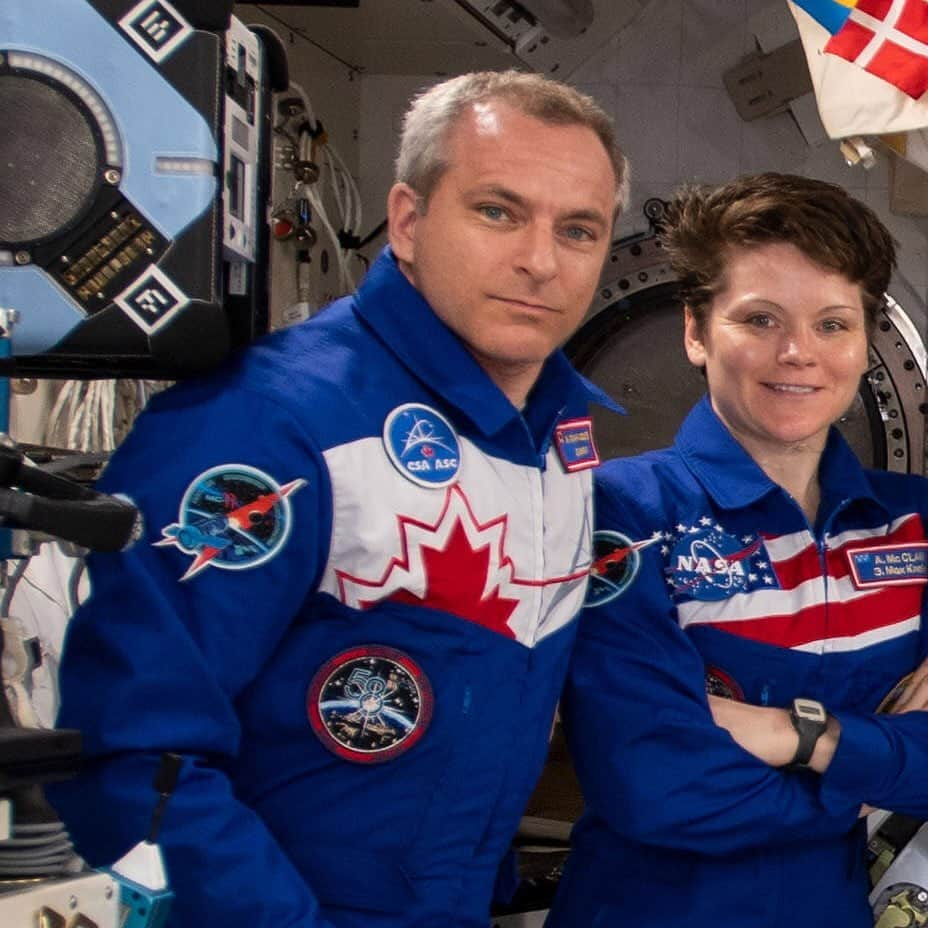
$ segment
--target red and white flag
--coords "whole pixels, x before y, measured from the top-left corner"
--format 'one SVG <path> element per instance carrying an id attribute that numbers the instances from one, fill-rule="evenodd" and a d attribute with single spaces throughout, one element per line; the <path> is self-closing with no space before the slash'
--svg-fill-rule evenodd
<path id="1" fill-rule="evenodd" d="M 824 47 L 824 51 L 844 58 L 876 76 L 892 84 L 914 99 L 919 99 L 928 88 L 928 3 L 924 0 L 857 0 L 842 28 L 834 34 Z"/>
<path id="2" fill-rule="evenodd" d="M 798 27 L 808 62 L 819 112 L 826 131 L 831 138 L 904 132 L 928 126 L 928 40 L 928 0 L 857 0 L 842 27 L 833 35 L 805 10 L 786 0 Z"/>

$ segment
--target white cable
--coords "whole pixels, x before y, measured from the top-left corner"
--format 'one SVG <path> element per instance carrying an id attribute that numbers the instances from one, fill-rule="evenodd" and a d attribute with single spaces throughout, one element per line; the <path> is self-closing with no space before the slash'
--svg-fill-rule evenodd
<path id="1" fill-rule="evenodd" d="M 90 431 L 92 424 L 91 417 L 88 413 L 88 409 L 93 406 L 96 394 L 96 381 L 90 381 L 83 385 L 80 405 L 76 408 L 75 421 L 76 437 L 70 446 L 79 450 L 85 450 L 88 446 L 90 439 Z"/>
<path id="2" fill-rule="evenodd" d="M 80 593 L 80 589 L 81 581 L 86 571 L 86 561 L 84 557 L 80 557 L 75 559 L 74 563 L 70 572 L 68 579 L 66 591 L 68 614 L 71 615 L 76 611 L 82 600 Z"/>
<path id="3" fill-rule="evenodd" d="M 323 226 L 333 245 L 334 250 L 339 268 L 340 286 L 344 286 L 343 262 L 341 257 L 342 249 L 337 234 L 334 230 L 321 199 L 313 189 L 308 187 L 304 187 L 304 193 L 312 204 L 317 218 Z"/>
<path id="4" fill-rule="evenodd" d="M 18 585 L 30 563 L 31 557 L 27 557 L 19 560 L 14 568 L 5 578 L 4 589 L 2 599 L 0 599 L 0 617 L 8 617 L 10 614 L 10 605 Z"/>
<path id="5" fill-rule="evenodd" d="M 345 204 L 342 199 L 337 176 L 331 156 L 326 146 L 322 153 L 326 156 L 325 165 L 325 172 L 328 176 L 328 188 L 335 203 L 336 215 L 339 221 L 335 224 L 345 231 L 349 231 L 346 221 L 346 213 Z M 345 250 L 339 240 L 336 245 L 339 269 L 339 281 L 340 287 L 344 288 L 347 278 L 347 264 L 345 256 Z"/>
<path id="6" fill-rule="evenodd" d="M 353 289 L 354 283 L 347 266 L 347 252 L 342 246 L 337 234 L 326 214 L 324 218 L 328 226 L 330 236 L 332 237 L 338 270 L 339 286 L 343 293 L 347 292 Z"/>
<path id="7" fill-rule="evenodd" d="M 145 407 L 150 396 L 163 386 L 161 382 L 127 381 L 132 385 L 120 390 L 120 381 L 110 379 L 95 381 L 69 381 L 63 384 L 52 406 L 44 435 L 46 444 L 87 452 L 109 452 L 115 448 L 138 413 Z"/>
<path id="8" fill-rule="evenodd" d="M 346 211 L 345 204 L 342 199 L 339 187 L 337 173 L 328 146 L 325 146 L 322 151 L 326 159 L 324 163 L 325 171 L 328 181 L 328 187 L 335 202 L 336 212 L 338 217 L 342 222 L 343 229 L 346 216 Z"/>
<path id="9" fill-rule="evenodd" d="M 300 97 L 306 111 L 311 126 L 315 132 L 317 124 L 314 111 L 309 97 L 303 87 L 298 82 L 290 81 L 290 89 L 294 90 Z"/>
<path id="10" fill-rule="evenodd" d="M 66 383 L 59 391 L 49 415 L 46 430 L 45 439 L 46 443 L 54 445 L 55 443 L 54 434 L 58 427 L 59 423 L 67 398 Z"/>
<path id="11" fill-rule="evenodd" d="M 347 232 L 351 231 L 346 200 L 343 201 L 336 168 L 328 144 L 323 151 L 326 157 L 324 168 L 328 174 L 329 188 L 334 199 L 339 221 L 338 225 Z M 343 247 L 336 234 L 335 245 L 339 271 L 339 286 L 344 291 L 353 288 L 354 282 L 348 267 L 348 250 Z"/>
<path id="12" fill-rule="evenodd" d="M 315 146 L 320 175 L 316 185 L 296 184 L 294 196 L 301 195 L 307 199 L 319 224 L 331 241 L 337 267 L 338 285 L 341 291 L 346 293 L 353 289 L 356 283 L 349 263 L 354 254 L 353 250 L 344 248 L 339 240 L 338 229 L 354 235 L 361 229 L 361 198 L 357 185 L 339 153 L 327 139 L 320 141 L 311 136 L 319 127 L 310 98 L 302 86 L 292 81 L 289 88 L 298 95 L 304 107 L 308 126 L 299 132 L 296 148 L 297 160 L 311 160 Z M 331 211 L 326 202 L 326 189 L 333 204 Z M 322 177 L 328 171 L 328 178 Z"/>
<path id="13" fill-rule="evenodd" d="M 102 446 L 104 451 L 111 451 L 115 448 L 114 427 L 116 408 L 116 380 L 110 379 L 104 383 L 102 391 L 102 407 L 100 419 L 103 425 Z"/>
<path id="14" fill-rule="evenodd" d="M 78 441 L 76 445 L 78 450 L 85 450 L 89 445 L 92 439 L 94 423 L 94 417 L 92 411 L 96 405 L 98 392 L 98 381 L 89 381 L 86 385 L 83 395 L 83 401 L 79 408 L 80 429 Z"/>
<path id="15" fill-rule="evenodd" d="M 325 148 L 326 164 L 329 174 L 330 187 L 338 209 L 340 227 L 348 234 L 354 234 L 359 228 L 359 222 L 355 219 L 360 210 L 355 196 L 356 186 L 334 147 L 327 144 Z M 353 255 L 353 249 L 343 248 L 339 242 L 340 256 L 340 271 L 343 285 L 347 283 L 353 289 L 355 282 L 348 263 Z"/>
<path id="16" fill-rule="evenodd" d="M 77 436 L 79 423 L 80 397 L 82 390 L 83 384 L 74 380 L 69 386 L 70 390 L 70 399 L 68 411 L 68 419 L 69 427 L 67 435 L 67 447 L 72 448 L 77 447 Z"/>
<path id="17" fill-rule="evenodd" d="M 64 443 L 66 447 L 73 447 L 74 443 L 73 434 L 75 426 L 75 418 L 78 408 L 78 396 L 81 386 L 79 382 L 73 381 L 66 385 L 68 400 L 65 416 L 64 425 L 65 429 L 64 436 Z"/>
<path id="18" fill-rule="evenodd" d="M 362 206 L 359 188 L 354 178 L 348 169 L 338 150 L 333 146 L 328 146 L 332 155 L 338 163 L 342 173 L 342 176 L 349 188 L 353 202 L 354 210 L 350 217 L 351 225 L 352 229 L 360 233 L 361 223 L 361 210 Z"/>

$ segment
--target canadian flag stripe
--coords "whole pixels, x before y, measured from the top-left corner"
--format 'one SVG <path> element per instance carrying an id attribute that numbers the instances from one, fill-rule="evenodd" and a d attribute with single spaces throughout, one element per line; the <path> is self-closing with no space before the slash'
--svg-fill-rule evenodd
<path id="1" fill-rule="evenodd" d="M 336 568 L 340 600 L 351 607 L 363 609 L 386 600 L 435 608 L 485 626 L 507 637 L 516 637 L 507 622 L 520 603 L 519 588 L 537 588 L 557 584 L 580 583 L 587 578 L 588 568 L 566 576 L 537 580 L 515 577 L 515 565 L 506 552 L 507 514 L 483 523 L 477 520 L 466 496 L 458 483 L 448 488 L 442 510 L 434 523 L 430 524 L 405 516 L 397 516 L 401 553 L 391 559 L 383 573 L 376 579 L 361 577 Z"/>

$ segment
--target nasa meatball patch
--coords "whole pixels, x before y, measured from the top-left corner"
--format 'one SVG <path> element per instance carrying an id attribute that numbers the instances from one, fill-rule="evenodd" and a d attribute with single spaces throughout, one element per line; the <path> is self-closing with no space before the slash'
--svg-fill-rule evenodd
<path id="1" fill-rule="evenodd" d="M 195 559 L 180 579 L 184 582 L 209 567 L 225 570 L 243 570 L 258 566 L 274 557 L 282 548 L 290 534 L 292 518 L 289 496 L 304 486 L 306 481 L 299 478 L 280 485 L 268 474 L 251 466 L 240 464 L 225 464 L 204 471 L 191 482 L 184 494 L 179 509 L 178 520 L 162 529 L 162 537 L 154 546 L 175 546 Z"/>
<path id="2" fill-rule="evenodd" d="M 379 645 L 361 645 L 342 652 L 325 663 L 312 678 L 307 697 L 307 711 L 312 728 L 324 746 L 337 756 L 356 763 L 371 764 L 388 761 L 408 751 L 422 738 L 431 721 L 433 702 L 432 688 L 422 668 L 409 656 L 397 650 Z"/>
<path id="3" fill-rule="evenodd" d="M 733 535 L 708 517 L 704 517 L 691 524 L 677 524 L 673 532 L 665 532 L 666 543 L 665 550 L 670 555 L 666 573 L 666 581 L 673 597 L 678 600 L 720 601 L 738 594 L 764 589 L 780 589 L 779 583 L 761 538 L 758 534 Z"/>

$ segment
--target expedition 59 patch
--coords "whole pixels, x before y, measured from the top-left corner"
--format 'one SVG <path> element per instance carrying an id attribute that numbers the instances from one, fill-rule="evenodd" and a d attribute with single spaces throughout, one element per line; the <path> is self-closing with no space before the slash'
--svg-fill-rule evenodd
<path id="1" fill-rule="evenodd" d="M 339 653 L 325 663 L 312 678 L 307 697 L 307 710 L 313 730 L 326 748 L 343 759 L 366 764 L 388 761 L 406 752 L 421 739 L 431 721 L 433 702 L 432 688 L 422 668 L 409 656 L 397 650 L 379 645 L 361 645 Z"/>

